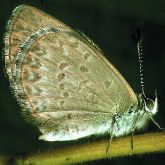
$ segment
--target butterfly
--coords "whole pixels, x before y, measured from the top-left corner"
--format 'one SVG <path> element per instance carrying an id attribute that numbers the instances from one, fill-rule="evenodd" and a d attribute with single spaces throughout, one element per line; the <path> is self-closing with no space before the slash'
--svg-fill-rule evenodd
<path id="1" fill-rule="evenodd" d="M 124 78 L 111 62 L 108 61 L 100 50 L 93 42 L 83 35 L 78 33 L 57 19 L 52 17 L 36 8 L 24 5 L 19 5 L 14 11 L 7 25 L 6 35 L 4 40 L 5 44 L 5 69 L 7 73 L 12 91 L 18 102 L 21 108 L 21 111 L 26 120 L 36 123 L 42 135 L 38 139 L 49 141 L 65 141 L 74 140 L 96 134 L 98 135 L 108 133 L 113 137 L 123 136 L 145 127 L 148 122 L 158 111 L 158 99 L 147 101 L 143 95 L 136 95 L 133 90 Z"/>

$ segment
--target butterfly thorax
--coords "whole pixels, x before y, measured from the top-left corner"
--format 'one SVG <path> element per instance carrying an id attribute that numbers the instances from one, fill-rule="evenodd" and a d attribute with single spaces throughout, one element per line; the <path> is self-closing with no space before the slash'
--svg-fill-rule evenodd
<path id="1" fill-rule="evenodd" d="M 147 125 L 152 116 L 156 114 L 158 109 L 158 100 L 156 96 L 154 102 L 153 100 L 148 98 L 146 100 L 140 93 L 137 98 L 138 98 L 138 103 L 137 107 L 131 107 L 129 110 L 122 114 L 118 114 L 114 117 L 115 123 L 114 121 L 113 135 L 117 137 L 126 135 L 131 133 L 136 130 L 140 130 L 146 128 Z"/>

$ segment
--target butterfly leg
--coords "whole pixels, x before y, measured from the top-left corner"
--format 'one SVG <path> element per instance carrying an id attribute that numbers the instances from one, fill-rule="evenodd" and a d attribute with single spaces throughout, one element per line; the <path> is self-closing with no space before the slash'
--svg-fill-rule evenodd
<path id="1" fill-rule="evenodd" d="M 133 150 L 133 146 L 134 148 L 133 143 L 133 138 L 136 127 L 136 124 L 139 118 L 140 114 L 139 112 L 133 123 L 131 133 L 131 153 L 129 154 L 132 154 Z"/>
<path id="2" fill-rule="evenodd" d="M 115 121 L 115 117 L 113 117 L 111 125 L 110 134 L 109 141 L 108 145 L 106 149 L 106 154 L 109 159 L 110 157 L 110 148 L 112 140 L 114 136 L 114 127 Z"/>

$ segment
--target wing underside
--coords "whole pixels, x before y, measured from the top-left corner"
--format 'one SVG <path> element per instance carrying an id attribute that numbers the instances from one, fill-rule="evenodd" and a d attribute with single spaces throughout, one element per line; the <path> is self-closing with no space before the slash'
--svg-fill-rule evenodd
<path id="1" fill-rule="evenodd" d="M 40 121 L 40 130 L 44 133 L 49 131 L 58 134 L 61 132 L 65 132 L 79 130 L 81 131 L 90 128 L 97 131 L 96 127 L 101 128 L 102 125 L 108 125 L 112 118 L 117 112 L 121 113 L 127 110 L 131 107 L 137 105 L 137 99 L 133 91 L 126 81 L 113 65 L 105 59 L 98 49 L 87 40 L 59 21 L 34 8 L 26 6 L 21 6 L 20 8 L 16 9 L 10 22 L 9 20 L 8 31 L 5 40 L 6 69 L 15 95 L 22 108 L 23 113 L 27 111 L 36 121 Z M 48 20 L 49 26 L 45 23 L 45 19 Z M 50 128 L 47 123 L 53 123 Z M 31 17 L 25 18 L 29 13 Z"/>

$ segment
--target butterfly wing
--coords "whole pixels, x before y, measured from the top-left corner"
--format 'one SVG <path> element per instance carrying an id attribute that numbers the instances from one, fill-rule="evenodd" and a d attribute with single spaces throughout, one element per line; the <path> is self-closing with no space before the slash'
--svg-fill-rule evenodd
<path id="1" fill-rule="evenodd" d="M 10 26 L 12 30 L 7 36 L 8 51 L 6 51 L 6 66 L 10 81 L 13 87 L 14 93 L 24 112 L 30 114 L 34 121 L 38 121 L 40 123 L 39 128 L 43 134 L 42 139 L 49 140 L 70 140 L 96 133 L 102 133 L 109 129 L 111 120 L 115 114 L 124 112 L 132 106 L 136 106 L 137 102 L 136 96 L 131 88 L 126 81 L 113 65 L 107 61 L 98 49 L 85 38 L 63 24 L 47 15 L 34 8 L 26 6 L 22 6 L 16 9 L 14 18 Z M 18 30 L 18 25 L 22 27 Z M 48 20 L 47 24 L 44 23 Z M 28 18 L 25 17 L 26 14 Z"/>
<path id="2" fill-rule="evenodd" d="M 10 19 L 7 24 L 6 29 L 6 33 L 4 41 L 5 43 L 5 55 L 6 67 L 9 78 L 12 82 L 12 73 L 15 62 L 16 56 L 19 51 L 19 47 L 22 42 L 24 42 L 27 37 L 39 29 L 46 27 L 50 25 L 55 26 L 65 27 L 65 29 L 70 28 L 68 27 L 58 20 L 35 8 L 29 6 L 21 5 L 17 7 L 16 7 Z"/>

